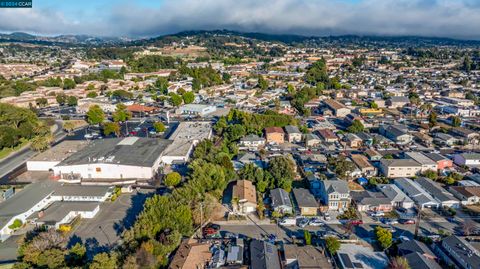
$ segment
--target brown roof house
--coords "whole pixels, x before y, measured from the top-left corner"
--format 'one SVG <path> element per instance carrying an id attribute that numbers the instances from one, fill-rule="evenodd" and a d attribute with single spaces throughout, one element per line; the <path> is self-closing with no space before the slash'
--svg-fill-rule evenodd
<path id="1" fill-rule="evenodd" d="M 195 241 L 191 241 L 188 239 L 184 239 L 181 244 L 177 250 L 168 268 L 171 269 L 198 269 L 207 268 L 207 264 L 212 258 L 212 254 L 210 251 L 210 243 L 199 243 Z"/>
<path id="2" fill-rule="evenodd" d="M 267 143 L 270 143 L 281 144 L 285 142 L 285 134 L 282 128 L 278 127 L 267 127 L 266 129 L 265 127 L 265 132 Z"/>
<path id="3" fill-rule="evenodd" d="M 255 212 L 257 207 L 257 200 L 256 191 L 255 187 L 251 181 L 245 180 L 238 180 L 233 187 L 232 200 L 232 205 L 235 211 L 239 213 L 247 214 L 248 213 Z"/>

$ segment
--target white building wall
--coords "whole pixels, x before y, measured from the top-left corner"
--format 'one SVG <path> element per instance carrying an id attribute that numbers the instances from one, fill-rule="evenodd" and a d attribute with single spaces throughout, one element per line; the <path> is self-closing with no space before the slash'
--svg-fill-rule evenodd
<path id="1" fill-rule="evenodd" d="M 146 167 L 123 165 L 118 164 L 102 163 L 92 163 L 90 164 L 77 165 L 65 166 L 57 166 L 53 169 L 55 175 L 66 174 L 80 174 L 82 178 L 94 178 L 117 179 L 125 178 L 123 179 L 134 178 L 149 179 L 153 177 L 154 173 L 154 167 Z"/>
<path id="2" fill-rule="evenodd" d="M 50 169 L 54 169 L 52 168 L 60 162 L 58 161 L 27 161 L 26 166 L 27 164 L 27 170 L 30 171 L 49 171 Z"/>

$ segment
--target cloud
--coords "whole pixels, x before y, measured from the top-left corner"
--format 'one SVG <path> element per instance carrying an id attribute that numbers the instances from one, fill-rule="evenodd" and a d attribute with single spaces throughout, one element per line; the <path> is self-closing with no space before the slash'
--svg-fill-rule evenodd
<path id="1" fill-rule="evenodd" d="M 105 35 L 105 36 L 118 35 L 137 37 L 152 36 L 186 30 L 198 30 L 225 29 L 273 33 L 289 33 L 311 35 L 359 34 L 364 35 L 412 35 L 480 39 L 480 4 L 475 0 L 336 0 L 332 1 L 322 0 L 161 0 L 157 8 L 141 6 L 132 1 L 126 1 L 106 9 L 99 10 L 96 18 L 68 17 L 59 10 L 34 9 L 28 10 L 0 10 L 0 31 L 25 31 L 43 34 L 62 34 L 67 33 Z"/>

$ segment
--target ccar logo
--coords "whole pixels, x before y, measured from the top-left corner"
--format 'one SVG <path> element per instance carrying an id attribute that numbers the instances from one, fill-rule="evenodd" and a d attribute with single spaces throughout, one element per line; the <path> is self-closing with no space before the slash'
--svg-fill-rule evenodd
<path id="1" fill-rule="evenodd" d="M 0 8 L 32 8 L 32 1 L 24 0 L 0 0 Z"/>

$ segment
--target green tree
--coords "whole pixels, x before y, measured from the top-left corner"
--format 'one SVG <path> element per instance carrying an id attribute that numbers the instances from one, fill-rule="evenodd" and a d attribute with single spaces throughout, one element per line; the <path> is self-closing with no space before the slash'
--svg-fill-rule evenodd
<path id="1" fill-rule="evenodd" d="M 311 245 L 312 242 L 310 241 L 312 240 L 310 232 L 308 230 L 304 230 L 304 234 L 305 242 L 306 245 Z"/>
<path id="2" fill-rule="evenodd" d="M 410 265 L 408 264 L 408 260 L 404 257 L 403 257 L 398 256 L 391 259 L 388 266 L 388 269 L 411 269 Z"/>
<path id="3" fill-rule="evenodd" d="M 361 121 L 357 119 L 356 118 L 348 128 L 348 132 L 353 133 L 359 133 L 364 131 L 364 126 L 361 122 Z"/>
<path id="4" fill-rule="evenodd" d="M 181 96 L 174 93 L 170 93 L 170 96 L 169 103 L 173 106 L 177 107 L 181 105 L 183 100 Z"/>
<path id="5" fill-rule="evenodd" d="M 293 180 L 295 176 L 295 163 L 289 157 L 285 156 L 276 156 L 271 159 L 268 165 L 268 171 L 274 179 L 275 185 L 277 187 L 282 188 L 290 193 Z"/>
<path id="6" fill-rule="evenodd" d="M 258 78 L 258 86 L 261 90 L 265 90 L 268 89 L 268 83 L 262 75 L 259 75 Z"/>
<path id="7" fill-rule="evenodd" d="M 50 148 L 51 144 L 53 141 L 53 136 L 50 134 L 46 134 L 48 135 L 39 135 L 32 138 L 30 147 L 35 151 L 43 151 L 49 148 Z"/>
<path id="8" fill-rule="evenodd" d="M 392 233 L 388 230 L 380 226 L 377 226 L 375 229 L 375 233 L 377 241 L 383 249 L 386 249 L 392 245 Z"/>
<path id="9" fill-rule="evenodd" d="M 64 93 L 60 93 L 56 95 L 56 100 L 59 105 L 64 105 L 67 101 L 67 97 Z"/>
<path id="10" fill-rule="evenodd" d="M 432 111 L 429 116 L 428 118 L 429 122 L 429 125 L 431 128 L 437 125 L 437 113 L 434 111 Z"/>
<path id="11" fill-rule="evenodd" d="M 190 104 L 191 103 L 195 100 L 195 96 L 193 92 L 184 92 L 186 93 L 182 94 L 182 98 L 184 103 L 186 104 Z"/>
<path id="12" fill-rule="evenodd" d="M 118 137 L 119 135 L 120 137 L 120 133 L 121 129 L 120 126 L 118 122 L 105 122 L 103 128 L 103 133 L 107 136 L 113 133 Z"/>
<path id="13" fill-rule="evenodd" d="M 432 180 L 436 180 L 438 179 L 438 175 L 437 171 L 432 170 L 428 170 L 424 172 L 423 175 L 428 178 Z"/>
<path id="14" fill-rule="evenodd" d="M 174 187 L 180 184 L 182 178 L 180 174 L 177 172 L 172 172 L 168 174 L 167 174 L 165 178 L 165 185 L 169 187 Z"/>
<path id="15" fill-rule="evenodd" d="M 10 229 L 14 230 L 20 228 L 23 224 L 23 222 L 19 219 L 15 219 L 13 223 L 9 226 L 7 227 Z"/>
<path id="16" fill-rule="evenodd" d="M 109 254 L 104 252 L 95 255 L 92 262 L 89 267 L 91 269 L 117 269 L 118 267 L 118 255 L 114 252 L 109 255 Z"/>
<path id="17" fill-rule="evenodd" d="M 72 266 L 80 266 L 84 265 L 86 257 L 86 248 L 83 244 L 79 243 L 77 243 L 71 247 L 68 251 L 67 260 L 69 265 Z"/>
<path id="18" fill-rule="evenodd" d="M 78 104 L 78 100 L 77 97 L 73 96 L 69 96 L 67 100 L 68 107 L 69 106 L 76 106 Z"/>
<path id="19" fill-rule="evenodd" d="M 132 117 L 132 113 L 127 110 L 127 106 L 122 103 L 118 103 L 116 107 L 116 110 L 112 115 L 114 122 L 124 122 L 128 120 Z"/>
<path id="20" fill-rule="evenodd" d="M 371 101 L 369 105 L 370 107 L 370 108 L 374 109 L 378 109 L 378 105 L 375 101 Z"/>
<path id="21" fill-rule="evenodd" d="M 74 80 L 67 78 L 65 80 L 64 78 L 63 85 L 63 89 L 74 89 L 76 86 L 76 84 Z"/>
<path id="22" fill-rule="evenodd" d="M 325 239 L 326 247 L 327 251 L 328 250 L 331 255 L 335 255 L 340 248 L 341 247 L 341 243 L 340 242 L 336 237 L 330 236 Z"/>
<path id="23" fill-rule="evenodd" d="M 452 125 L 453 127 L 457 127 L 461 126 L 462 121 L 460 117 L 456 116 L 453 116 L 451 119 Z"/>
<path id="24" fill-rule="evenodd" d="M 161 133 L 165 132 L 166 128 L 164 124 L 161 122 L 157 122 L 153 123 L 153 126 L 155 130 L 157 133 Z"/>
<path id="25" fill-rule="evenodd" d="M 40 107 L 44 107 L 48 105 L 48 100 L 46 98 L 42 97 L 38 98 L 36 98 L 35 101 L 36 105 Z"/>
<path id="26" fill-rule="evenodd" d="M 94 98 L 98 96 L 98 94 L 96 92 L 92 91 L 90 92 L 88 92 L 86 96 L 88 98 Z"/>
<path id="27" fill-rule="evenodd" d="M 86 114 L 88 123 L 92 125 L 99 124 L 103 122 L 105 118 L 105 115 L 102 109 L 98 105 L 94 105 L 92 106 L 91 106 Z"/>

